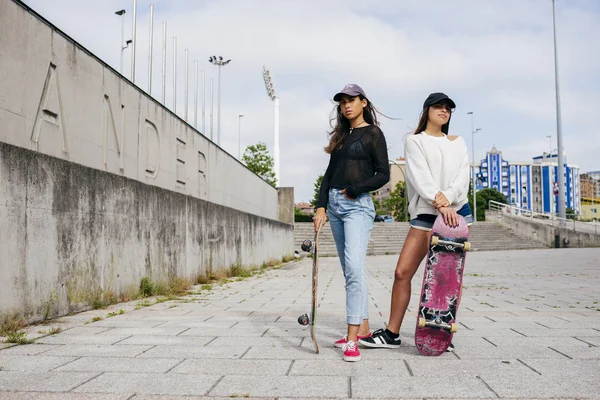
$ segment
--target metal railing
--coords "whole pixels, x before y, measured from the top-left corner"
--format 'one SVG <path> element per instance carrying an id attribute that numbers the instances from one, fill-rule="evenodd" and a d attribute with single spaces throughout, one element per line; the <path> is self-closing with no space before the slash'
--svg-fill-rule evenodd
<path id="1" fill-rule="evenodd" d="M 583 222 L 572 219 L 567 219 L 561 218 L 554 214 L 548 213 L 542 213 L 526 209 L 520 208 L 514 205 L 503 204 L 489 199 L 489 212 L 497 213 L 498 217 L 509 217 L 519 219 L 528 219 L 535 220 L 536 222 L 564 228 L 579 232 L 596 234 L 600 234 L 600 223 L 596 222 Z"/>

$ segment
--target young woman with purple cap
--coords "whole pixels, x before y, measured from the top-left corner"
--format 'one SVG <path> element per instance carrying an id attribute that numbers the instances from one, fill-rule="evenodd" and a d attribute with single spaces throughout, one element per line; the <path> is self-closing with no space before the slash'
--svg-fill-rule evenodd
<path id="1" fill-rule="evenodd" d="M 399 348 L 401 343 L 399 336 L 401 325 L 410 300 L 411 288 L 411 280 L 428 251 L 430 232 L 438 214 L 442 214 L 446 224 L 450 226 L 458 226 L 458 215 L 464 216 L 469 227 L 473 221 L 467 195 L 470 181 L 468 152 L 465 141 L 461 137 L 448 135 L 449 124 L 452 113 L 456 105 L 445 93 L 432 93 L 425 101 L 419 122 L 414 134 L 407 137 L 405 147 L 407 196 L 409 201 L 410 227 L 397 263 L 391 298 L 391 309 L 387 329 L 380 329 L 374 332 L 371 337 L 359 339 L 359 343 L 367 347 L 390 348 Z M 453 350 L 454 346 L 450 344 L 449 351 Z"/>
<path id="2" fill-rule="evenodd" d="M 347 336 L 335 342 L 334 346 L 343 348 L 344 361 L 359 361 L 361 356 L 357 346 L 358 338 L 371 336 L 368 321 L 368 293 L 365 267 L 367 247 L 374 222 L 375 211 L 370 192 L 379 189 L 388 182 L 390 175 L 386 141 L 377 121 L 376 110 L 366 96 L 362 88 L 354 83 L 346 86 L 332 98 L 338 103 L 334 112 L 335 125 L 330 133 L 329 143 L 325 150 L 331 157 L 321 184 L 314 221 L 315 230 L 326 222 L 328 216 L 345 279 L 346 289 Z"/>

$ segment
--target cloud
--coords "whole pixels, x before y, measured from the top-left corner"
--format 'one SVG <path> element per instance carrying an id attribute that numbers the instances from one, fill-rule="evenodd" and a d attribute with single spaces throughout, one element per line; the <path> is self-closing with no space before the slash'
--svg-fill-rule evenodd
<path id="1" fill-rule="evenodd" d="M 217 69 L 206 61 L 213 54 L 233 59 L 222 71 L 222 147 L 237 158 L 239 139 L 242 147 L 262 141 L 272 148 L 273 138 L 272 103 L 266 95 L 261 70 L 265 63 L 271 70 L 280 102 L 281 185 L 295 187 L 296 201 L 312 199 L 314 179 L 325 170 L 329 158 L 324 152 L 332 106 L 331 96 L 348 82 L 359 83 L 383 114 L 404 118 L 399 121 L 381 119 L 392 159 L 403 154 L 403 137 L 415 126 L 425 97 L 432 91 L 446 91 L 459 105 L 450 125 L 453 133 L 463 135 L 471 146 L 471 120 L 468 111 L 474 111 L 474 126 L 483 129 L 475 138 L 477 160 L 495 144 L 507 160 L 526 161 L 548 149 L 546 134 L 556 136 L 552 18 L 551 2 L 535 0 L 457 0 L 452 2 L 379 0 L 370 1 L 342 0 L 316 1 L 267 0 L 155 1 L 154 66 L 153 95 L 160 99 L 161 73 L 162 20 L 168 21 L 167 106 L 172 104 L 172 35 L 178 37 L 178 114 L 183 115 L 184 49 L 190 49 L 190 85 L 193 81 L 193 60 L 198 60 L 208 79 L 217 79 Z M 594 0 L 556 2 L 564 145 L 570 162 L 580 165 L 582 171 L 599 169 L 597 162 L 600 134 L 596 120 L 600 87 L 600 52 L 596 51 L 599 38 L 600 5 Z M 121 19 L 113 13 L 124 6 L 122 1 L 30 0 L 25 2 L 118 70 Z M 148 0 L 138 0 L 136 83 L 145 90 L 147 83 L 148 33 Z M 131 37 L 131 2 L 126 2 L 125 37 Z M 125 53 L 124 70 L 127 77 L 130 70 L 130 48 Z M 238 115 L 243 113 L 241 136 L 238 140 Z"/>

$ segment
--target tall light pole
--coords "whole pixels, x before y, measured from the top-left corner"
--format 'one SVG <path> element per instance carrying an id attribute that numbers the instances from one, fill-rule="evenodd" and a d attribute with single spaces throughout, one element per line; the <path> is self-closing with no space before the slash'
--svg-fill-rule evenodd
<path id="1" fill-rule="evenodd" d="M 162 60 L 162 104 L 165 105 L 166 103 L 166 53 L 167 43 L 166 45 L 167 39 L 167 23 L 165 20 L 163 23 L 163 37 Z"/>
<path id="2" fill-rule="evenodd" d="M 279 99 L 275 96 L 275 91 L 270 72 L 264 65 L 263 68 L 263 76 L 266 87 L 267 93 L 273 102 L 274 114 L 274 166 L 275 178 L 276 184 L 279 184 L 280 179 L 279 162 Z"/>
<path id="3" fill-rule="evenodd" d="M 185 69 L 185 79 L 184 102 L 184 119 L 188 124 L 189 122 L 188 116 L 189 100 L 189 58 L 188 53 L 189 55 L 188 49 L 184 49 Z"/>
<path id="4" fill-rule="evenodd" d="M 177 101 L 177 38 L 175 35 L 173 38 L 173 111 L 176 115 L 177 111 L 176 112 L 177 108 L 176 109 Z"/>
<path id="5" fill-rule="evenodd" d="M 239 114 L 238 117 L 238 160 L 241 160 L 241 120 L 244 116 L 243 114 Z"/>
<path id="6" fill-rule="evenodd" d="M 556 27 L 555 4 L 555 0 L 552 0 L 553 24 L 554 48 L 555 73 L 556 107 L 557 126 L 558 168 L 558 204 L 559 217 L 561 218 L 561 225 L 564 225 L 564 220 L 566 217 L 566 208 L 565 199 L 566 201 L 565 184 L 564 158 L 562 136 L 562 127 L 561 108 L 559 82 L 558 75 L 558 61 L 557 46 Z"/>
<path id="7" fill-rule="evenodd" d="M 553 136 L 549 135 L 546 135 L 546 138 L 548 138 L 549 144 L 549 154 L 551 154 L 552 150 L 551 137 Z"/>
<path id="8" fill-rule="evenodd" d="M 149 44 L 148 67 L 148 93 L 151 97 L 152 91 L 152 75 L 153 43 L 153 36 L 154 14 L 154 6 L 150 4 L 150 14 L 149 37 Z"/>
<path id="9" fill-rule="evenodd" d="M 132 50 L 131 73 L 131 81 L 135 84 L 135 60 L 137 43 L 136 30 L 137 8 L 137 0 L 133 0 L 133 14 L 132 18 L 133 22 L 132 25 Z"/>
<path id="10" fill-rule="evenodd" d="M 472 143 L 472 187 L 473 209 L 473 214 L 474 222 L 478 221 L 477 220 L 477 215 L 476 194 L 476 187 L 475 164 L 475 153 L 474 136 L 477 132 L 481 130 L 480 128 L 474 129 L 473 118 L 474 112 L 471 111 L 466 114 L 471 115 L 471 121 Z"/>
<path id="11" fill-rule="evenodd" d="M 122 76 L 123 73 L 123 55 L 124 51 L 129 45 L 132 41 L 131 40 L 127 40 L 124 47 L 124 16 L 126 13 L 126 9 L 121 9 L 123 10 L 116 11 L 115 14 L 121 16 L 121 21 L 122 27 L 121 31 L 120 58 L 120 69 L 119 71 Z"/>
<path id="12" fill-rule="evenodd" d="M 213 56 L 209 57 L 209 61 L 214 65 L 218 66 L 218 98 L 217 121 L 218 125 L 217 128 L 217 143 L 220 147 L 221 143 L 221 67 L 231 62 L 231 59 L 223 60 L 223 57 L 221 56 L 218 57 L 213 55 Z"/>

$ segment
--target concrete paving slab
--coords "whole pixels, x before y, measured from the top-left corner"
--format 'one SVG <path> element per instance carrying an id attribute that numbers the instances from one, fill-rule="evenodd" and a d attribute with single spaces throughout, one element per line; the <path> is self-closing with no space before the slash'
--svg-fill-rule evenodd
<path id="1" fill-rule="evenodd" d="M 120 345 L 63 345 L 47 351 L 44 355 L 61 356 L 90 357 L 98 356 L 111 357 L 135 357 L 152 348 L 152 346 Z"/>
<path id="2" fill-rule="evenodd" d="M 139 373 L 107 372 L 73 390 L 74 392 L 83 393 L 132 393 L 166 395 L 204 395 L 218 382 L 221 377 L 212 375 L 157 374 Z"/>
<path id="3" fill-rule="evenodd" d="M 36 343 L 46 344 L 67 345 L 79 345 L 83 344 L 92 345 L 110 345 L 121 341 L 129 337 L 125 335 L 92 335 L 58 334 L 38 339 Z"/>
<path id="4" fill-rule="evenodd" d="M 349 378 L 344 376 L 286 376 L 275 379 L 271 379 L 267 377 L 256 377 L 227 375 L 211 390 L 209 394 L 214 396 L 239 397 L 279 397 L 285 394 L 295 393 L 301 396 L 310 397 L 347 397 L 349 392 Z"/>
<path id="5" fill-rule="evenodd" d="M 184 359 L 168 358 L 161 358 L 143 359 L 139 358 L 111 357 L 83 357 L 74 361 L 56 368 L 55 371 L 62 372 L 118 372 L 163 373 L 167 372 L 182 362 Z"/>
<path id="6" fill-rule="evenodd" d="M 0 353 L 0 371 L 17 371 L 40 372 L 46 372 L 78 359 L 75 357 L 40 356 L 35 356 L 11 354 L 6 354 Z"/>
<path id="7" fill-rule="evenodd" d="M 204 375 L 226 375 L 230 374 L 243 375 L 260 375 L 271 376 L 274 380 L 278 376 L 284 376 L 288 374 L 294 362 L 287 360 L 256 360 L 234 359 L 216 359 L 187 359 L 175 367 L 171 372 L 174 373 Z"/>
<path id="8" fill-rule="evenodd" d="M 70 391 L 75 388 L 101 374 L 98 373 L 70 372 L 34 372 L 12 371 L 0 371 L 0 387 L 2 391 L 24 391 L 65 392 Z"/>
<path id="9" fill-rule="evenodd" d="M 4 392 L 0 391 L 0 399 L 5 400 L 129 400 L 134 395 L 130 394 L 93 394 L 71 393 L 55 393 L 33 392 Z"/>

